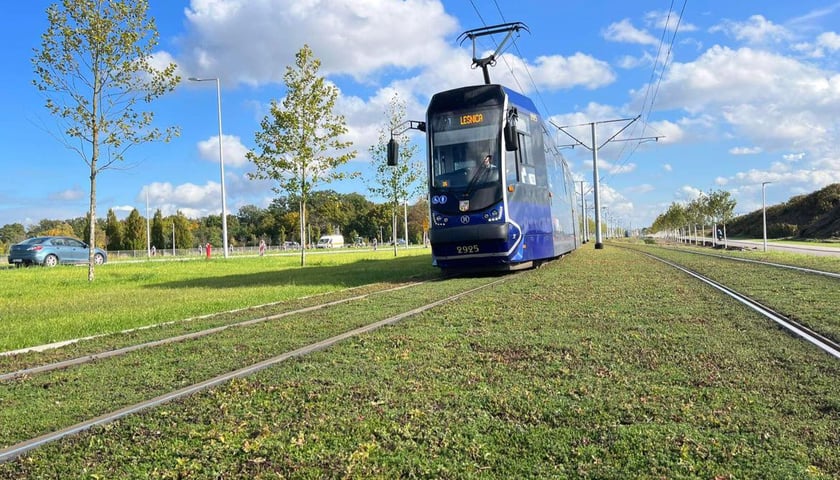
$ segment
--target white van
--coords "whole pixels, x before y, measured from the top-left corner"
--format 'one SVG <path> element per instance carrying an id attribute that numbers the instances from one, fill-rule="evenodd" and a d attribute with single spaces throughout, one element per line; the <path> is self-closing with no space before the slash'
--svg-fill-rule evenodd
<path id="1" fill-rule="evenodd" d="M 323 235 L 319 240 L 315 247 L 318 248 L 339 248 L 344 246 L 344 237 L 341 235 Z"/>

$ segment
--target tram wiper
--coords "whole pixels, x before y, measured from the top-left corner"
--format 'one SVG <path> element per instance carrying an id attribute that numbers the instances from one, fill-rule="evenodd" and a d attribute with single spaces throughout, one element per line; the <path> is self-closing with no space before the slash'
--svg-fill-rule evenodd
<path id="1" fill-rule="evenodd" d="M 471 196 L 474 192 L 477 185 L 489 182 L 487 181 L 498 179 L 499 171 L 498 167 L 492 164 L 492 156 L 488 154 L 480 165 L 476 167 L 470 180 L 465 190 L 466 196 Z M 491 177 L 495 174 L 495 178 Z"/>

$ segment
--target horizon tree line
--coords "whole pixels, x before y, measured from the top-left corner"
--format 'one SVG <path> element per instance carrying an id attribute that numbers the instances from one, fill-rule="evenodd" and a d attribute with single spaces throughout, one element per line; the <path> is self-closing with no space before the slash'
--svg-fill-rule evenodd
<path id="1" fill-rule="evenodd" d="M 293 197 L 277 197 L 265 208 L 247 204 L 233 214 L 228 214 L 228 228 L 229 244 L 234 247 L 255 246 L 263 239 L 270 245 L 280 245 L 288 240 L 303 244 L 316 243 L 319 236 L 327 234 L 342 234 L 351 242 L 358 237 L 369 243 L 373 238 L 386 243 L 394 238 L 392 234 L 393 211 L 390 200 L 380 204 L 369 201 L 359 193 L 341 194 L 331 190 L 310 193 L 308 222 L 303 231 L 303 242 L 300 235 L 299 200 Z M 223 245 L 221 215 L 210 215 L 199 218 L 188 218 L 180 211 L 173 215 L 164 216 L 158 208 L 149 219 L 150 243 L 159 251 L 173 248 L 172 236 L 174 231 L 176 250 L 189 249 L 209 243 L 218 249 Z M 147 219 L 135 207 L 125 219 L 119 219 L 113 209 L 109 209 L 105 218 L 97 218 L 95 245 L 110 251 L 147 249 Z M 62 235 L 77 237 L 90 244 L 88 216 L 69 219 L 44 219 L 27 227 L 20 223 L 6 224 L 0 228 L 0 253 L 6 253 L 11 245 L 33 236 Z M 427 201 L 423 198 L 408 207 L 408 240 L 414 243 L 422 243 L 424 219 L 429 215 Z"/>

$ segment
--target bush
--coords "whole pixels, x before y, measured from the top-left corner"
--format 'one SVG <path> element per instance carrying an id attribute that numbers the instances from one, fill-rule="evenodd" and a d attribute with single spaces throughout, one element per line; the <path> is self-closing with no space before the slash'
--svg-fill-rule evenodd
<path id="1" fill-rule="evenodd" d="M 798 225 L 791 224 L 785 223 L 777 223 L 768 225 L 767 229 L 767 233 L 768 237 L 776 238 L 780 238 L 793 237 L 798 235 L 799 228 Z"/>

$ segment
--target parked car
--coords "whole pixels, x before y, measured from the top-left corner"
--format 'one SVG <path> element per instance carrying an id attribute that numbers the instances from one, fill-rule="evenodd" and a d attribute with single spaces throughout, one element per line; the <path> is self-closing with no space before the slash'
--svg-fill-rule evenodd
<path id="1" fill-rule="evenodd" d="M 298 250 L 300 249 L 300 245 L 298 242 L 292 241 L 285 241 L 283 244 L 283 249 L 286 250 Z"/>
<path id="2" fill-rule="evenodd" d="M 17 266 L 40 265 L 51 267 L 61 264 L 86 264 L 89 259 L 89 246 L 77 238 L 62 236 L 42 236 L 30 238 L 19 243 L 11 246 L 8 257 L 8 262 Z M 98 265 L 107 262 L 107 251 L 95 247 L 94 258 L 94 263 Z"/>
<path id="3" fill-rule="evenodd" d="M 327 248 L 340 248 L 344 246 L 344 237 L 341 235 L 325 235 L 320 238 L 318 242 L 314 247 L 318 249 Z"/>

